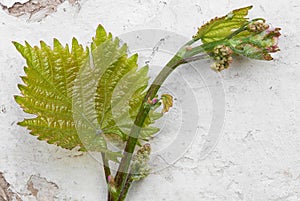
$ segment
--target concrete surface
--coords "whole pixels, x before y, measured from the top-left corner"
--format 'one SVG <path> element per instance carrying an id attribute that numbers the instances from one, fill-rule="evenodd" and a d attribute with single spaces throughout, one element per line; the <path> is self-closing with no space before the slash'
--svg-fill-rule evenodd
<path id="1" fill-rule="evenodd" d="M 229 10 L 248 5 L 255 5 L 250 13 L 251 17 L 264 17 L 273 25 L 283 28 L 280 42 L 281 52 L 275 55 L 275 61 L 266 62 L 237 58 L 231 69 L 221 73 L 226 100 L 225 105 L 226 116 L 222 133 L 218 133 L 218 145 L 205 157 L 199 157 L 202 141 L 209 126 L 209 120 L 213 107 L 206 93 L 196 87 L 192 88 L 205 102 L 198 107 L 203 110 L 198 125 L 200 135 L 196 136 L 188 150 L 167 168 L 153 173 L 149 177 L 133 186 L 128 198 L 131 201 L 152 201 L 156 200 L 177 201 L 300 201 L 300 138 L 299 134 L 300 116 L 299 69 L 300 55 L 300 4 L 298 0 L 275 1 L 263 0 L 246 1 L 216 0 L 192 0 L 188 1 L 172 0 L 159 1 L 149 0 L 124 0 L 119 1 L 101 0 L 94 1 L 90 0 L 66 1 L 62 0 L 36 1 L 14 1 L 1 0 L 0 21 L 0 140 L 0 188 L 0 196 L 12 196 L 11 200 L 37 201 L 59 200 L 74 201 L 104 201 L 106 192 L 101 165 L 89 154 L 64 150 L 37 140 L 25 130 L 15 124 L 26 116 L 15 102 L 13 96 L 18 93 L 17 84 L 21 82 L 19 76 L 23 74 L 24 61 L 14 48 L 10 41 L 22 42 L 26 40 L 32 44 L 38 44 L 41 39 L 50 44 L 55 36 L 63 43 L 70 42 L 73 35 L 84 44 L 88 44 L 99 22 L 115 36 L 142 29 L 157 29 L 171 32 L 190 38 L 203 23 L 213 17 L 226 14 Z M 178 97 L 173 111 L 180 111 L 181 100 L 189 97 Z M 172 120 L 176 116 L 166 115 L 166 119 Z M 209 68 L 209 63 L 201 63 Z M 160 136 L 171 134 L 162 132 Z M 161 138 L 167 142 L 169 138 Z"/>

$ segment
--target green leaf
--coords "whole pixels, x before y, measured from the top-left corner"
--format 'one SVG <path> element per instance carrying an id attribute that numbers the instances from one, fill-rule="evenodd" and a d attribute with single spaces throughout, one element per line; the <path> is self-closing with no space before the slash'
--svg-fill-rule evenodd
<path id="1" fill-rule="evenodd" d="M 163 113 L 164 113 L 168 112 L 171 107 L 173 106 L 173 97 L 171 95 L 167 94 L 162 94 L 161 97 L 163 105 Z"/>
<path id="2" fill-rule="evenodd" d="M 197 33 L 194 37 L 195 40 L 201 39 L 202 43 L 207 43 L 216 41 L 221 40 L 230 35 L 234 30 L 239 28 L 245 24 L 246 23 L 247 23 L 248 18 L 245 17 L 248 15 L 248 11 L 253 7 L 251 6 L 247 6 L 249 7 L 246 7 L 234 10 L 225 16 L 218 18 L 217 17 L 211 20 L 199 28 Z"/>
<path id="3" fill-rule="evenodd" d="M 24 69 L 26 76 L 22 77 L 24 84 L 18 86 L 22 95 L 15 97 L 16 102 L 22 107 L 25 112 L 36 115 L 35 117 L 26 119 L 18 124 L 28 128 L 32 135 L 39 136 L 37 138 L 70 150 L 78 146 L 81 151 L 97 151 L 104 152 L 109 159 L 116 161 L 121 154 L 108 149 L 108 142 L 117 137 L 109 138 L 109 135 L 118 136 L 118 140 L 126 140 L 137 112 L 136 108 L 141 105 L 148 83 L 148 66 L 138 69 L 137 62 L 137 55 L 127 57 L 127 45 L 120 46 L 118 38 L 113 39 L 111 33 L 107 34 L 103 27 L 99 26 L 93 39 L 90 50 L 79 44 L 75 38 L 72 42 L 72 47 L 61 45 L 58 40 L 54 40 L 53 49 L 42 41 L 39 47 L 31 47 L 26 41 L 25 45 L 14 42 L 16 48 L 26 60 L 27 65 Z M 147 133 L 143 138 L 147 138 L 157 131 L 150 126 L 151 121 L 143 127 Z"/>
<path id="4" fill-rule="evenodd" d="M 84 148 L 77 134 L 72 116 L 72 94 L 70 89 L 80 67 L 88 55 L 88 52 L 81 46 L 77 42 L 74 38 L 72 50 L 70 53 L 68 46 L 64 47 L 55 39 L 53 50 L 43 42 L 40 43 L 41 47 L 31 47 L 27 42 L 24 46 L 18 43 L 14 42 L 14 45 L 26 60 L 28 66 L 24 68 L 26 76 L 22 77 L 24 85 L 18 85 L 23 96 L 15 96 L 16 102 L 23 108 L 25 112 L 36 115 L 37 117 L 23 120 L 19 125 L 28 127 L 31 131 L 31 134 L 38 136 L 38 139 L 46 141 L 51 144 L 56 144 L 67 149 L 71 149 L 77 146 Z"/>

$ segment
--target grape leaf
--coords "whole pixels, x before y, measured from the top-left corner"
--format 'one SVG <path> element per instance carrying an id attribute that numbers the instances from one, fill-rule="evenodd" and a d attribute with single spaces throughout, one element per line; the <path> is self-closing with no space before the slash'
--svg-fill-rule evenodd
<path id="1" fill-rule="evenodd" d="M 168 112 L 171 107 L 173 106 L 173 97 L 171 95 L 167 94 L 162 94 L 161 97 L 163 105 L 163 113 L 164 113 Z"/>
<path id="2" fill-rule="evenodd" d="M 248 15 L 248 11 L 253 7 L 251 6 L 250 6 L 242 8 L 238 9 L 232 11 L 225 16 L 219 18 L 217 17 L 211 20 L 199 28 L 197 33 L 194 37 L 195 40 L 201 39 L 202 43 L 207 43 L 216 41 L 224 39 L 225 37 L 230 35 L 234 30 L 239 28 L 245 24 L 247 22 L 248 18 L 245 17 Z"/>
<path id="3" fill-rule="evenodd" d="M 18 85 L 22 95 L 14 97 L 16 101 L 26 112 L 37 116 L 25 119 L 18 124 L 31 130 L 31 134 L 36 136 L 40 139 L 67 149 L 79 147 L 81 151 L 99 151 L 105 153 L 109 159 L 116 161 L 121 154 L 119 152 L 108 149 L 108 135 L 119 136 L 120 141 L 125 141 L 132 126 L 139 107 L 143 100 L 148 83 L 148 66 L 138 69 L 137 62 L 137 55 L 127 57 L 127 45 L 120 46 L 118 38 L 113 38 L 111 34 L 107 34 L 103 27 L 99 26 L 92 41 L 91 48 L 85 48 L 74 38 L 72 42 L 72 47 L 61 45 L 59 41 L 55 39 L 52 48 L 42 41 L 39 47 L 31 47 L 26 41 L 25 45 L 14 42 L 16 48 L 26 60 L 27 65 L 24 69 L 26 76 L 21 77 L 24 83 Z M 141 138 L 146 139 L 159 130 L 149 125 L 155 121 L 155 115 L 151 115 L 142 130 Z"/>

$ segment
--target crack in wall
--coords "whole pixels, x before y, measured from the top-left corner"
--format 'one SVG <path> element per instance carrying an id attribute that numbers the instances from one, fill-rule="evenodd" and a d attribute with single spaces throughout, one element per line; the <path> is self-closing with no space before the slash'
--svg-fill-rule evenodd
<path id="1" fill-rule="evenodd" d="M 40 12 L 42 17 L 39 17 L 39 20 L 46 17 L 52 13 L 57 11 L 57 7 L 61 4 L 65 2 L 67 0 L 30 0 L 24 3 L 16 2 L 11 6 L 9 7 L 0 3 L 0 5 L 4 11 L 5 11 L 10 15 L 17 17 L 19 17 L 25 15 L 30 15 L 29 19 L 31 19 L 33 15 L 39 14 Z M 78 4 L 78 0 L 68 0 L 68 2 L 72 5 Z"/>

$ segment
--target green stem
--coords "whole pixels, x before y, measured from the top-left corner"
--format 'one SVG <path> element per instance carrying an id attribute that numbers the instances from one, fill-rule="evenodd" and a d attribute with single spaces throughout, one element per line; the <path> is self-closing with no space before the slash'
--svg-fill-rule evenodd
<path id="1" fill-rule="evenodd" d="M 187 63 L 200 60 L 203 59 L 208 58 L 208 55 L 204 54 L 200 55 L 199 55 L 192 57 L 184 59 L 183 58 L 184 63 Z"/>
<path id="2" fill-rule="evenodd" d="M 153 99 L 156 95 L 162 84 L 175 69 L 182 64 L 202 59 L 206 57 L 206 55 L 197 55 L 205 51 L 212 50 L 220 41 L 215 42 L 207 44 L 203 44 L 190 50 L 186 47 L 191 45 L 196 41 L 193 39 L 185 44 L 177 53 L 166 65 L 157 76 L 148 90 L 146 96 L 145 96 L 135 120 L 134 124 L 132 128 L 129 136 L 124 150 L 122 159 L 119 166 L 115 179 L 116 187 L 120 193 L 119 197 L 119 201 L 123 201 L 132 182 L 125 182 L 131 179 L 128 176 L 129 168 L 133 153 L 135 149 L 141 129 L 148 114 L 150 110 L 150 107 L 145 107 L 145 103 L 146 103 L 148 99 Z"/>
<path id="3" fill-rule="evenodd" d="M 194 56 L 204 52 L 211 52 L 217 45 L 224 44 L 225 40 L 221 40 L 213 42 L 203 44 L 199 46 L 195 47 L 188 51 L 187 50 L 183 56 L 183 59 L 186 60 L 188 60 L 192 58 L 190 57 L 194 57 Z"/>
<path id="4" fill-rule="evenodd" d="M 169 62 L 162 70 L 158 75 L 148 90 L 146 95 L 142 103 L 127 141 L 126 146 L 124 150 L 123 157 L 119 166 L 118 171 L 115 178 L 116 186 L 118 189 L 122 189 L 127 178 L 130 162 L 132 158 L 132 155 L 134 151 L 140 132 L 141 129 L 150 109 L 149 107 L 144 107 L 144 103 L 146 103 L 149 97 L 150 99 L 154 98 L 157 92 L 163 83 L 176 67 L 184 63 L 181 57 L 175 55 Z"/>
<path id="5" fill-rule="evenodd" d="M 111 172 L 108 161 L 105 156 L 105 153 L 101 153 L 103 165 L 104 173 L 105 173 L 105 177 L 107 185 L 108 185 L 108 178 L 111 174 Z M 108 201 L 112 201 L 111 194 L 109 190 L 107 190 L 107 199 Z"/>
<path id="6" fill-rule="evenodd" d="M 125 199 L 129 190 L 130 187 L 133 181 L 131 177 L 131 174 L 129 174 L 124 185 L 124 187 L 120 193 L 120 195 L 118 201 L 125 201 Z"/>
<path id="7" fill-rule="evenodd" d="M 106 158 L 104 153 L 101 153 L 102 157 L 104 171 L 106 179 L 107 184 L 108 182 L 108 176 L 112 175 L 111 174 L 111 173 L 108 161 Z"/>

